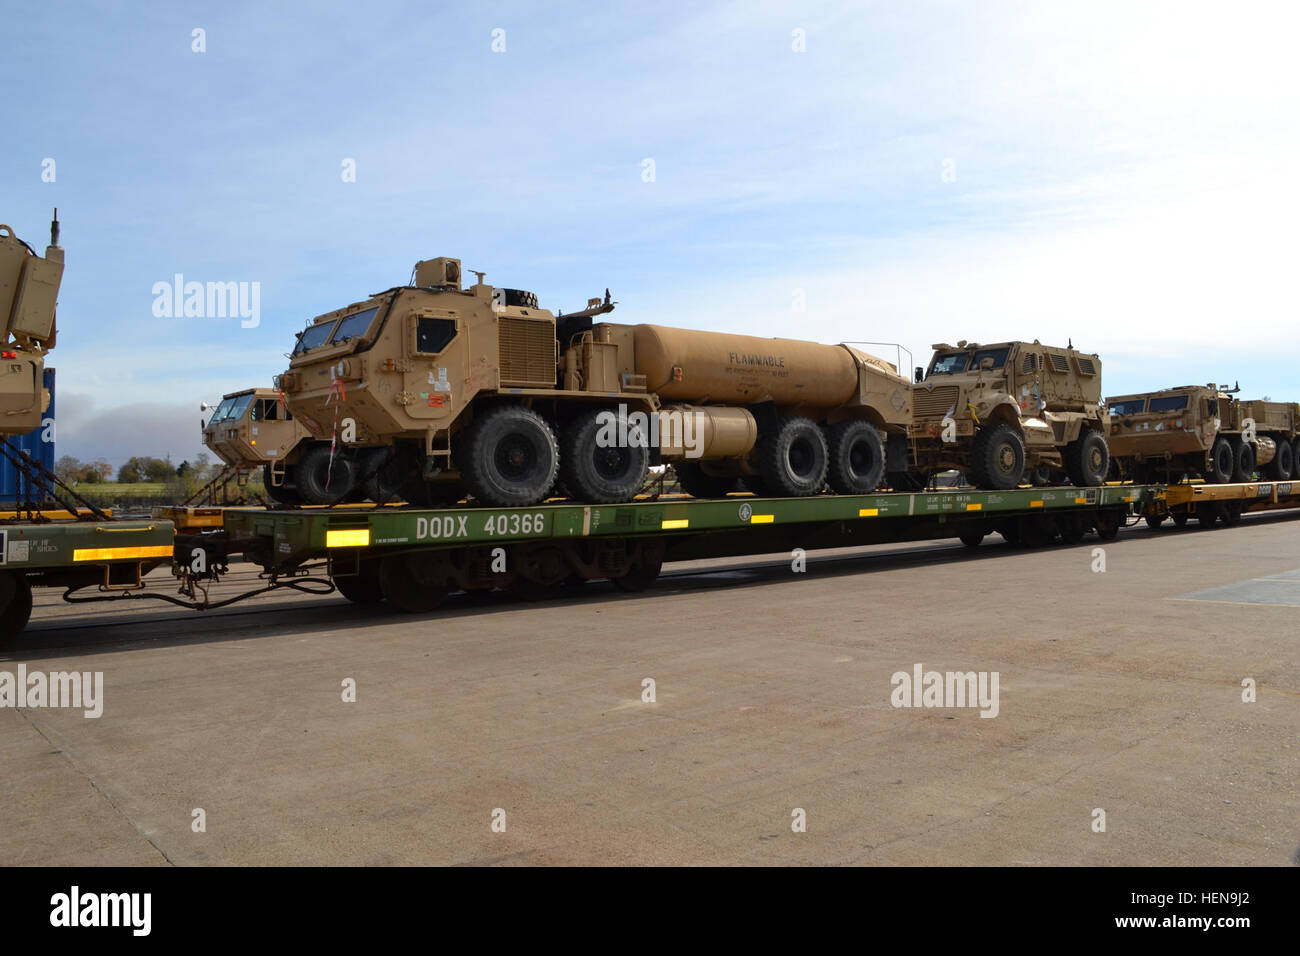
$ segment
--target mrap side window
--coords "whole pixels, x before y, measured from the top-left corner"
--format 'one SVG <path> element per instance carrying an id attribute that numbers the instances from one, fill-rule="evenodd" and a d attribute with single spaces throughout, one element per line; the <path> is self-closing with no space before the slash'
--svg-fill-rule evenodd
<path id="1" fill-rule="evenodd" d="M 416 343 L 416 352 L 424 354 L 440 354 L 454 338 L 457 330 L 455 320 L 449 319 L 426 317 L 421 317 L 417 320 Z"/>

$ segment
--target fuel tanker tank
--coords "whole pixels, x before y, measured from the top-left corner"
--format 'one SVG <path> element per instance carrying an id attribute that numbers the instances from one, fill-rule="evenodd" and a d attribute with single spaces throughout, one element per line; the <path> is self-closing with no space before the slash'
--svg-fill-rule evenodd
<path id="1" fill-rule="evenodd" d="M 635 364 L 638 373 L 645 376 L 647 389 L 666 400 L 746 406 L 770 401 L 781 407 L 834 408 L 853 400 L 859 390 L 859 368 L 851 349 L 841 345 L 825 345 L 806 341 L 679 329 L 647 324 L 634 326 Z"/>

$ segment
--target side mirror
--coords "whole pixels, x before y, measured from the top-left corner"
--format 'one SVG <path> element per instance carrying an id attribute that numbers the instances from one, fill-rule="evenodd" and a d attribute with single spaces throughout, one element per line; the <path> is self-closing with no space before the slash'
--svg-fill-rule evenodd
<path id="1" fill-rule="evenodd" d="M 924 379 L 924 368 L 919 366 L 914 368 L 914 383 L 921 383 Z"/>

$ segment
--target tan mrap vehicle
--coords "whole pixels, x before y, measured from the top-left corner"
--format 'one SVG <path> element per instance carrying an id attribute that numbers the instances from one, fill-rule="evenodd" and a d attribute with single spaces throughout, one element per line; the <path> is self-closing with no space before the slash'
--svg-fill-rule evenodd
<path id="1" fill-rule="evenodd" d="M 995 490 L 1018 487 L 1028 472 L 1045 472 L 1051 482 L 1066 476 L 1077 486 L 1098 486 L 1105 482 L 1109 463 L 1106 435 L 1110 424 L 1101 401 L 1101 363 L 1097 355 L 1038 343 L 1016 342 L 982 345 L 963 341 L 954 346 L 938 343 L 928 369 L 917 368 L 912 436 L 916 465 L 924 476 L 948 468 L 963 470 L 972 486 Z"/>
<path id="2" fill-rule="evenodd" d="M 43 384 L 44 354 L 54 347 L 57 338 L 56 305 L 64 264 L 64 251 L 59 244 L 59 227 L 56 208 L 51 227 L 51 241 L 43 258 L 17 236 L 9 226 L 0 224 L 0 320 L 4 321 L 3 355 L 0 364 L 0 435 L 20 435 L 40 427 L 43 414 L 49 405 L 50 396 Z"/>
<path id="3" fill-rule="evenodd" d="M 886 465 L 886 441 L 906 469 L 906 424 L 910 417 L 910 383 L 887 363 L 845 346 L 593 321 L 615 308 L 608 295 L 567 316 L 540 309 L 532 293 L 477 284 L 462 289 L 460 260 L 441 257 L 417 263 L 413 282 L 316 318 L 299 336 L 288 371 L 276 380 L 296 417 L 318 441 L 343 440 L 347 450 L 331 464 L 318 448 L 309 448 L 297 465 L 297 486 L 309 502 L 359 482 L 374 501 L 397 495 L 417 505 L 452 499 L 467 489 L 481 505 L 520 506 L 540 502 L 557 486 L 576 500 L 602 504 L 630 500 L 642 489 L 650 464 L 676 463 L 685 489 L 700 496 L 724 495 L 746 476 L 774 495 L 814 495 L 828 482 L 837 491 L 865 492 L 878 486 Z"/>
<path id="4" fill-rule="evenodd" d="M 1110 445 L 1122 478 L 1139 483 L 1154 481 L 1178 482 L 1185 477 L 1200 477 L 1211 483 L 1248 482 L 1257 470 L 1275 481 L 1297 478 L 1295 448 L 1300 409 L 1295 403 L 1236 400 L 1234 389 L 1211 383 L 1204 386 L 1184 386 L 1143 393 L 1107 398 L 1111 421 Z"/>
<path id="5" fill-rule="evenodd" d="M 261 470 L 268 498 L 276 503 L 291 504 L 299 501 L 293 478 L 292 464 L 303 454 L 300 446 L 311 438 L 292 416 L 276 391 L 268 388 L 253 388 L 225 395 L 203 427 L 203 442 L 229 467 L 238 472 Z"/>

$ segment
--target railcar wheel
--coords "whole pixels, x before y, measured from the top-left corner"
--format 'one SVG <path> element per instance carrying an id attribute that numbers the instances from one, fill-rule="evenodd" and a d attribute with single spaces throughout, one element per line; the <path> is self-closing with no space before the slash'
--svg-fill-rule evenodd
<path id="1" fill-rule="evenodd" d="M 428 554 L 410 553 L 386 556 L 380 561 L 379 578 L 382 595 L 392 606 L 409 613 L 427 613 L 437 609 L 446 599 L 449 592 L 431 577 L 432 563 Z"/>
<path id="2" fill-rule="evenodd" d="M 384 594 L 377 561 L 362 561 L 356 574 L 332 576 L 333 583 L 340 594 L 354 604 L 373 604 L 383 600 Z"/>
<path id="3" fill-rule="evenodd" d="M 657 578 L 662 568 L 664 553 L 663 541 L 658 540 L 640 540 L 633 543 L 627 575 L 612 579 L 616 587 L 625 592 L 640 592 L 649 587 Z"/>
<path id="4" fill-rule="evenodd" d="M 983 531 L 968 531 L 961 534 L 959 538 L 962 543 L 969 548 L 975 548 L 979 546 L 986 535 Z"/>
<path id="5" fill-rule="evenodd" d="M 1093 521 L 1095 530 L 1100 538 L 1105 541 L 1110 541 L 1116 538 L 1123 523 L 1123 517 L 1113 509 L 1101 509 L 1094 517 Z"/>
<path id="6" fill-rule="evenodd" d="M 1154 530 L 1159 529 L 1162 525 L 1164 521 L 1168 516 L 1164 514 L 1149 514 L 1144 516 L 1144 520 L 1148 527 Z"/>
<path id="7" fill-rule="evenodd" d="M 26 579 L 12 572 L 0 571 L 0 647 L 10 646 L 24 630 L 30 618 L 33 604 L 32 590 Z"/>

